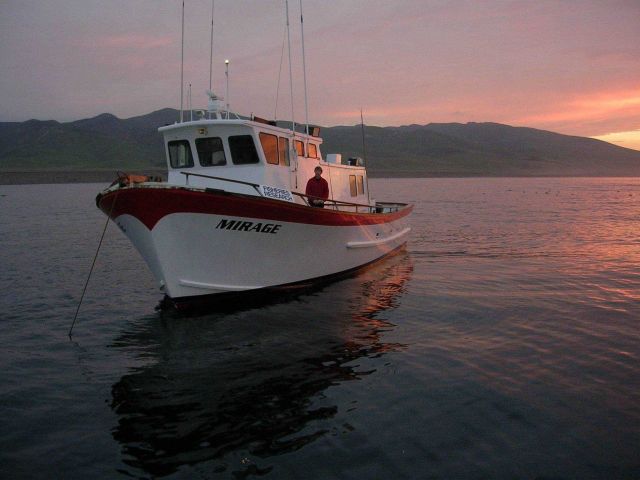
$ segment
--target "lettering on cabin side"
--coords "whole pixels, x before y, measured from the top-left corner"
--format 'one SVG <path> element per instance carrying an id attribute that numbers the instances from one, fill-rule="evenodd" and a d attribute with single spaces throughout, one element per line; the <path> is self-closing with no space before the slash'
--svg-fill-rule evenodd
<path id="1" fill-rule="evenodd" d="M 223 219 L 214 227 L 217 229 L 221 229 L 239 231 L 253 232 L 277 234 L 281 226 L 280 224 L 262 223 L 258 222 L 258 223 L 247 221 Z"/>
<path id="2" fill-rule="evenodd" d="M 264 185 L 262 185 L 262 192 L 265 197 L 267 197 L 290 202 L 294 201 L 291 193 L 287 190 L 282 189 L 275 187 Z"/>

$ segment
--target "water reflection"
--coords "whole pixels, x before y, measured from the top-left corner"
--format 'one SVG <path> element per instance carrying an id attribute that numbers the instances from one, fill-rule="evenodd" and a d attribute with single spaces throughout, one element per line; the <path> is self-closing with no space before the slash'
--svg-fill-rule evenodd
<path id="1" fill-rule="evenodd" d="M 120 419 L 112 434 L 122 445 L 125 463 L 156 476 L 172 474 L 182 465 L 192 465 L 208 460 L 218 460 L 217 471 L 228 469 L 224 457 L 231 452 L 242 452 L 263 458 L 298 450 L 328 432 L 327 422 L 345 405 L 330 405 L 321 393 L 331 386 L 372 374 L 375 370 L 360 369 L 354 360 L 372 358 L 404 347 L 384 340 L 384 333 L 395 326 L 381 314 L 395 306 L 413 270 L 409 256 L 404 251 L 356 277 L 330 285 L 317 292 L 302 295 L 285 303 L 268 305 L 262 308 L 193 318 L 145 318 L 132 322 L 112 346 L 136 355 L 145 365 L 124 376 L 112 387 L 112 407 Z M 243 476 L 268 472 L 247 461 L 235 475 Z"/>

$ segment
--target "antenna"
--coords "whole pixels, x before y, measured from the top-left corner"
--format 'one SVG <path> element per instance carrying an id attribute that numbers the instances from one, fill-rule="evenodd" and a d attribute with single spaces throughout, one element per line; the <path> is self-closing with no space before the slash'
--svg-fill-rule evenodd
<path id="1" fill-rule="evenodd" d="M 300 11 L 301 33 L 302 50 L 303 64 L 303 69 L 304 89 L 305 109 L 305 113 L 306 133 L 308 136 L 309 132 L 308 107 L 307 98 L 307 86 L 306 73 L 305 50 L 304 36 L 303 19 L 302 4 L 302 0 L 298 0 L 300 1 Z M 307 142 L 308 144 L 308 137 Z"/>
<path id="2" fill-rule="evenodd" d="M 363 160 L 365 167 L 366 165 L 366 159 L 365 136 L 365 129 L 363 117 L 363 113 L 362 106 L 360 110 L 361 116 L 362 141 L 363 153 Z M 366 173 L 365 176 L 367 195 L 368 203 L 371 204 L 371 199 L 369 187 L 368 182 L 368 176 Z"/>
<path id="3" fill-rule="evenodd" d="M 212 5 L 211 24 L 211 28 L 210 51 L 210 64 L 209 87 L 209 91 L 212 91 L 212 75 L 213 53 L 213 36 L 214 14 L 214 4 L 215 0 L 212 0 Z"/>
<path id="4" fill-rule="evenodd" d="M 226 87 L 226 110 L 227 110 L 226 114 L 226 118 L 229 119 L 230 104 L 229 101 L 229 64 L 230 62 L 227 58 L 225 61 L 225 65 Z"/>
<path id="5" fill-rule="evenodd" d="M 181 77 L 180 81 L 181 85 L 180 92 L 180 122 L 183 123 L 183 107 L 184 85 L 183 81 L 184 65 L 184 0 L 183 0 L 182 5 L 182 28 L 181 51 Z"/>
<path id="6" fill-rule="evenodd" d="M 363 159 L 366 166 L 366 158 L 365 137 L 365 129 L 363 117 L 363 113 L 362 106 L 360 110 L 361 116 L 361 123 L 362 141 L 363 155 Z"/>
<path id="7" fill-rule="evenodd" d="M 192 91 L 192 87 L 191 83 L 189 83 L 188 96 L 188 106 L 190 113 L 190 121 L 193 121 L 193 117 L 192 100 L 192 94 L 191 96 Z"/>

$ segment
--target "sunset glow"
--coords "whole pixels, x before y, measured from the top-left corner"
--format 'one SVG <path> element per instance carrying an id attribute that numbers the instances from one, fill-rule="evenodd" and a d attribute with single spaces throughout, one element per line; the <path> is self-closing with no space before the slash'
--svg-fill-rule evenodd
<path id="1" fill-rule="evenodd" d="M 593 138 L 621 146 L 622 147 L 638 150 L 640 150 L 640 130 L 634 130 L 636 131 L 620 132 L 612 133 L 593 137 Z"/>
<path id="2" fill-rule="evenodd" d="M 561 130 L 568 124 L 582 124 L 586 126 L 591 122 L 597 122 L 605 119 L 628 120 L 628 125 L 633 125 L 640 120 L 640 91 L 630 91 L 597 93 L 578 97 L 559 104 L 553 109 L 549 109 L 545 112 L 520 118 L 517 123 L 527 125 L 538 125 L 551 130 L 557 129 Z"/>
<path id="3" fill-rule="evenodd" d="M 321 125 L 358 124 L 362 107 L 366 123 L 381 126 L 457 122 L 495 122 L 597 138 L 638 149 L 637 131 L 640 127 L 640 3 L 623 1 L 612 8 L 604 1 L 584 0 L 578 9 L 570 3 L 496 0 L 488 6 L 474 1 L 451 4 L 428 0 L 335 0 L 330 3 L 306 1 L 304 15 L 310 121 Z M 65 121 L 91 117 L 108 111 L 123 119 L 166 107 L 180 107 L 181 2 L 85 2 L 70 0 L 66 2 L 6 2 L 0 6 L 0 69 L 1 121 L 22 121 L 32 118 Z M 284 10 L 281 0 L 222 0 L 215 2 L 213 86 L 218 93 L 224 88 L 224 59 L 231 59 L 230 102 L 236 112 L 284 119 L 291 117 L 287 56 L 284 46 Z M 202 108 L 209 79 L 211 1 L 195 0 L 186 4 L 184 82 L 193 85 L 193 105 Z M 300 32 L 297 7 L 290 13 L 294 101 L 293 110 L 297 121 L 304 116 Z"/>

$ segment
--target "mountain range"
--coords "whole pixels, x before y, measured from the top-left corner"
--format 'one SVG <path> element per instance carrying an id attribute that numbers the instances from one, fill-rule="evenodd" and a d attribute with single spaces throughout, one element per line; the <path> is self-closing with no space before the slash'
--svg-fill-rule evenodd
<path id="1" fill-rule="evenodd" d="M 397 127 L 365 127 L 364 146 L 361 126 L 339 126 L 323 128 L 320 133 L 324 140 L 322 153 L 343 153 L 343 158 L 351 156 L 365 157 L 369 172 L 374 176 L 640 176 L 640 151 L 628 149 L 590 138 L 571 136 L 536 129 L 491 123 L 432 123 L 427 125 L 413 125 Z M 71 122 L 29 120 L 25 122 L 0 122 L 0 172 L 19 171 L 69 171 L 160 170 L 165 168 L 164 151 L 161 135 L 156 131 L 159 126 L 173 123 L 179 118 L 178 110 L 166 108 L 146 115 L 125 119 L 109 114 L 102 114 L 92 118 Z"/>

